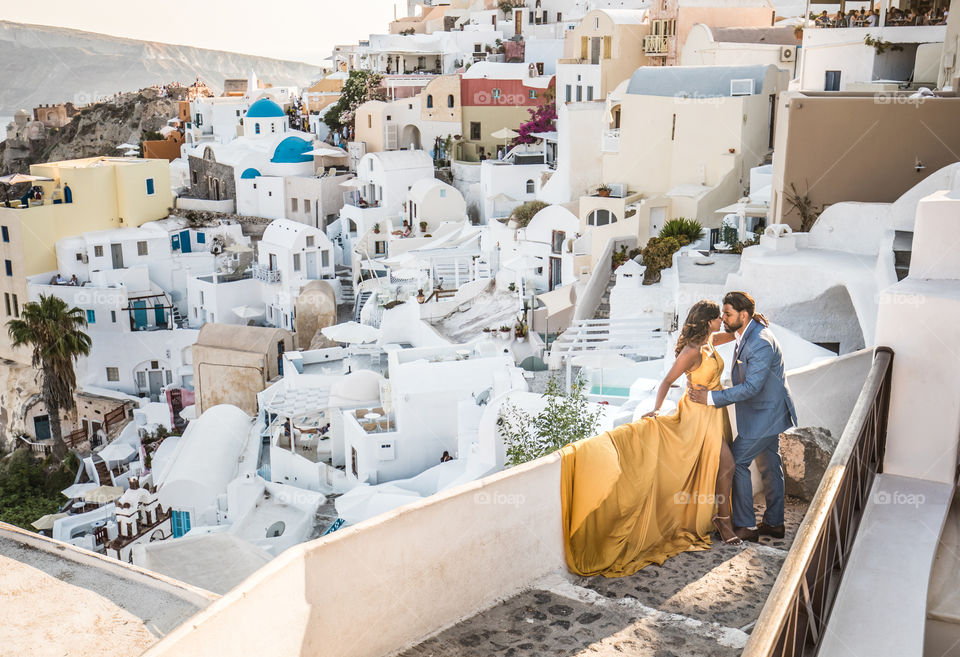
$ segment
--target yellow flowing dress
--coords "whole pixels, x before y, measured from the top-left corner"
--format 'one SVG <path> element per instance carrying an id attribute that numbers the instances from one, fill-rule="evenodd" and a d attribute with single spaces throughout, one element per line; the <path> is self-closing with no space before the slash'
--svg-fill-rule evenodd
<path id="1" fill-rule="evenodd" d="M 674 415 L 645 418 L 593 437 L 567 445 L 561 451 L 561 503 L 567 565 L 572 572 L 581 575 L 627 576 L 652 563 L 660 564 L 682 551 L 710 549 L 721 441 L 732 438 L 726 409 L 694 403 L 684 394 Z M 701 347 L 701 365 L 686 373 L 691 383 L 718 391 L 724 363 L 711 343 Z"/>

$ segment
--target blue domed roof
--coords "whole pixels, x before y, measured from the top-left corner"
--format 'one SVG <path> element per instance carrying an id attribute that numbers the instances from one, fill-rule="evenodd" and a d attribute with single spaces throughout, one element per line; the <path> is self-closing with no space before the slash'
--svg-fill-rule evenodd
<path id="1" fill-rule="evenodd" d="M 304 139 L 295 136 L 291 136 L 281 141 L 276 148 L 271 162 L 276 163 L 296 163 L 311 162 L 314 156 L 306 154 L 306 152 L 312 150 L 312 143 Z"/>
<path id="2" fill-rule="evenodd" d="M 282 108 L 275 102 L 267 98 L 262 98 L 255 102 L 249 107 L 246 116 L 253 118 L 279 118 L 285 116 Z"/>
<path id="3" fill-rule="evenodd" d="M 261 173 L 255 168 L 248 168 L 241 173 L 241 179 L 252 179 L 261 176 Z"/>

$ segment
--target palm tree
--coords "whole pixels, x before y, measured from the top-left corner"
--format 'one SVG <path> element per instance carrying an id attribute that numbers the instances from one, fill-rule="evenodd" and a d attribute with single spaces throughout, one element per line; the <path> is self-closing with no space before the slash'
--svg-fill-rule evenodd
<path id="1" fill-rule="evenodd" d="M 27 303 L 22 308 L 20 318 L 8 321 L 8 332 L 14 347 L 29 345 L 33 348 L 32 365 L 42 373 L 42 397 L 48 413 L 51 432 L 54 442 L 54 455 L 61 460 L 66 455 L 67 449 L 63 441 L 59 411 L 72 409 L 74 405 L 73 392 L 76 387 L 75 362 L 80 355 L 89 355 L 92 343 L 91 338 L 80 329 L 87 325 L 83 310 L 76 307 L 69 309 L 65 301 L 55 296 L 40 295 L 40 301 Z"/>

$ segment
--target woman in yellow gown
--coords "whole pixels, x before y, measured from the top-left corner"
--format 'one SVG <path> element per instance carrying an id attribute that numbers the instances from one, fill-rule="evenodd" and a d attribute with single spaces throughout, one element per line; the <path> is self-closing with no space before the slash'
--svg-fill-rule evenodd
<path id="1" fill-rule="evenodd" d="M 734 465 L 728 443 L 732 435 L 726 409 L 692 403 L 685 392 L 674 415 L 661 415 L 655 410 L 638 421 L 562 448 L 561 501 L 567 563 L 572 572 L 582 575 L 627 576 L 650 564 L 659 564 L 682 551 L 710 549 L 710 533 L 715 527 L 727 544 L 740 544 L 730 521 L 730 495 Z M 718 390 L 724 363 L 713 346 L 734 340 L 731 334 L 721 333 L 720 309 L 716 303 L 701 300 L 691 308 L 678 340 L 676 361 L 658 389 L 655 408 L 659 409 L 671 385 L 684 372 L 691 384 Z"/>

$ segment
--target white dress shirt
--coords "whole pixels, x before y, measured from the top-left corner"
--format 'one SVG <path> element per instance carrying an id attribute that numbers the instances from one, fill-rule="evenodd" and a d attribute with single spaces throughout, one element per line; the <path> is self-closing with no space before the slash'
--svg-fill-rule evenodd
<path id="1" fill-rule="evenodd" d="M 739 356 L 739 351 L 743 337 L 753 320 L 752 319 L 739 331 L 735 332 L 735 348 L 734 352 L 735 356 Z M 712 391 L 708 391 L 707 398 L 707 405 L 711 406 L 715 406 L 712 395 Z M 731 362 L 731 371 L 733 366 Z"/>

